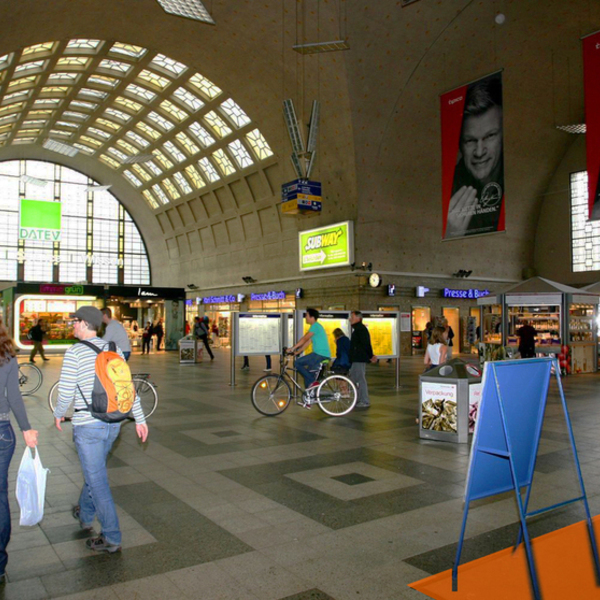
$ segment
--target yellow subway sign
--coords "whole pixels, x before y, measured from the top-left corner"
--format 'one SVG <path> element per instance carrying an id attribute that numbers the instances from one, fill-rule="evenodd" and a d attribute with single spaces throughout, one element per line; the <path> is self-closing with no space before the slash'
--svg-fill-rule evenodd
<path id="1" fill-rule="evenodd" d="M 347 221 L 323 227 L 304 231 L 299 233 L 299 254 L 300 270 L 305 271 L 327 268 L 341 267 L 350 265 L 354 259 L 353 221 Z"/>

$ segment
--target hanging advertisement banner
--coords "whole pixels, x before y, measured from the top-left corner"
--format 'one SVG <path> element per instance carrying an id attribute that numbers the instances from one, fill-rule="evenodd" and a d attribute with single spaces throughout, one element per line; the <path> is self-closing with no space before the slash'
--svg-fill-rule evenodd
<path id="1" fill-rule="evenodd" d="M 61 240 L 61 202 L 52 201 L 21 199 L 20 203 L 19 224 L 19 239 L 39 241 L 46 241 L 57 242 Z"/>
<path id="2" fill-rule="evenodd" d="M 583 39 L 584 88 L 585 104 L 586 138 L 586 146 L 588 181 L 588 192 L 589 214 L 590 220 L 600 220 L 600 112 L 598 108 L 600 101 L 600 31 Z"/>
<path id="3" fill-rule="evenodd" d="M 303 271 L 346 266 L 350 265 L 354 260 L 354 248 L 353 225 L 352 220 L 315 229 L 299 232 L 299 268 Z"/>
<path id="4" fill-rule="evenodd" d="M 504 191 L 502 101 L 502 74 L 498 72 L 444 94 L 440 96 L 441 114 L 443 240 L 505 231 L 505 200 Z"/>

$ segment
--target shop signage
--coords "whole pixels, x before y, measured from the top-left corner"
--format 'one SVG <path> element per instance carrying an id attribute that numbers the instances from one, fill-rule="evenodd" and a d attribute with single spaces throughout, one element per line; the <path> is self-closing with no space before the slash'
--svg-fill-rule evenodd
<path id="1" fill-rule="evenodd" d="M 293 214 L 305 214 L 309 213 L 320 212 L 322 208 L 322 198 L 321 183 L 302 179 L 298 179 L 282 185 L 282 213 Z"/>
<path id="2" fill-rule="evenodd" d="M 213 296 L 203 297 L 202 300 L 203 304 L 210 304 L 231 303 L 236 303 L 236 296 L 232 295 L 223 295 L 221 296 Z"/>
<path id="3" fill-rule="evenodd" d="M 143 297 L 158 297 L 158 294 L 141 288 L 138 288 L 138 296 Z"/>
<path id="4" fill-rule="evenodd" d="M 19 239 L 28 240 L 57 242 L 61 240 L 61 203 L 54 201 L 22 199 L 20 203 L 19 224 Z"/>
<path id="5" fill-rule="evenodd" d="M 443 293 L 443 298 L 468 299 L 475 299 L 487 296 L 490 294 L 489 290 L 481 290 L 472 288 L 468 289 L 456 289 L 444 288 Z"/>
<path id="6" fill-rule="evenodd" d="M 354 247 L 353 224 L 352 220 L 328 226 L 305 231 L 299 233 L 299 254 L 300 270 L 306 271 L 311 270 L 348 266 L 354 261 Z"/>
<path id="7" fill-rule="evenodd" d="M 426 293 L 430 291 L 430 289 L 424 286 L 418 286 L 416 287 L 416 291 L 415 293 L 416 297 L 425 297 Z"/>
<path id="8" fill-rule="evenodd" d="M 286 297 L 286 293 L 283 291 L 271 291 L 263 293 L 251 293 L 250 297 L 251 301 L 259 301 L 280 300 L 284 300 Z"/>
<path id="9" fill-rule="evenodd" d="M 51 251 L 29 249 L 18 249 L 16 257 L 19 262 L 40 263 L 45 263 L 50 262 L 54 265 L 68 263 L 84 263 L 86 266 L 99 265 L 115 267 L 123 267 L 123 259 L 109 255 L 95 255 L 91 253 L 73 252 L 65 252 L 63 251 L 59 254 L 50 254 Z M 5 259 L 14 259 L 14 254 L 8 249 L 0 250 L 0 258 Z"/>
<path id="10" fill-rule="evenodd" d="M 72 295 L 84 295 L 84 286 L 80 285 L 73 285 L 69 286 L 61 285 L 54 285 L 44 284 L 39 286 L 39 290 L 40 294 Z"/>

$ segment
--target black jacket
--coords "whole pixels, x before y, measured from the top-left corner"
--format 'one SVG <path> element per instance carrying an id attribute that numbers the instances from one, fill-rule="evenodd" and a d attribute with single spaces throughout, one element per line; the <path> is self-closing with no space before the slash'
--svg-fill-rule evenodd
<path id="1" fill-rule="evenodd" d="M 31 328 L 29 332 L 31 340 L 37 342 L 42 342 L 44 337 L 45 333 L 41 326 L 38 324 Z"/>
<path id="2" fill-rule="evenodd" d="M 361 320 L 360 321 L 352 325 L 353 330 L 350 342 L 350 359 L 351 363 L 368 363 L 374 354 L 372 349 L 370 335 L 368 330 Z"/>

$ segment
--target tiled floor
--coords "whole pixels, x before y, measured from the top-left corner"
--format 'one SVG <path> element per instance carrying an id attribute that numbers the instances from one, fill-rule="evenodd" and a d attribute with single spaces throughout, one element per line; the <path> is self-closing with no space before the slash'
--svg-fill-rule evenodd
<path id="1" fill-rule="evenodd" d="M 123 529 L 123 553 L 107 556 L 91 556 L 69 511 L 78 498 L 81 475 L 68 424 L 62 434 L 55 430 L 46 403 L 46 392 L 58 376 L 61 361 L 58 357 L 43 365 L 45 384 L 37 395 L 26 399 L 30 420 L 40 432 L 40 456 L 51 472 L 48 482 L 46 515 L 40 527 L 19 527 L 18 509 L 12 488 L 13 532 L 4 598 L 23 600 L 50 598 L 88 599 L 317 600 L 380 600 L 423 598 L 406 584 L 452 566 L 462 514 L 462 497 L 468 460 L 468 446 L 419 440 L 415 421 L 420 359 L 403 359 L 400 391 L 393 390 L 394 372 L 392 364 L 368 367 L 372 409 L 341 418 L 330 418 L 315 408 L 306 410 L 294 405 L 276 419 L 260 416 L 249 402 L 250 385 L 262 374 L 263 360 L 251 360 L 251 371 L 237 371 L 237 387 L 229 386 L 229 358 L 226 350 L 216 349 L 216 361 L 181 367 L 174 353 L 132 357 L 133 370 L 148 372 L 159 386 L 161 405 L 150 421 L 150 441 L 143 446 L 136 439 L 133 426 L 126 423 L 109 463 L 109 474 Z M 572 376 L 564 383 L 593 514 L 600 512 L 600 449 L 598 445 L 600 375 Z M 576 483 L 566 436 L 556 405 L 548 408 L 531 503 L 542 505 L 576 495 Z M 517 531 L 515 500 L 508 495 L 474 503 L 470 516 L 463 561 L 512 545 Z M 537 535 L 583 518 L 581 508 L 572 507 L 532 520 L 531 531 Z M 21 440 L 11 467 L 12 487 L 24 445 Z"/>

